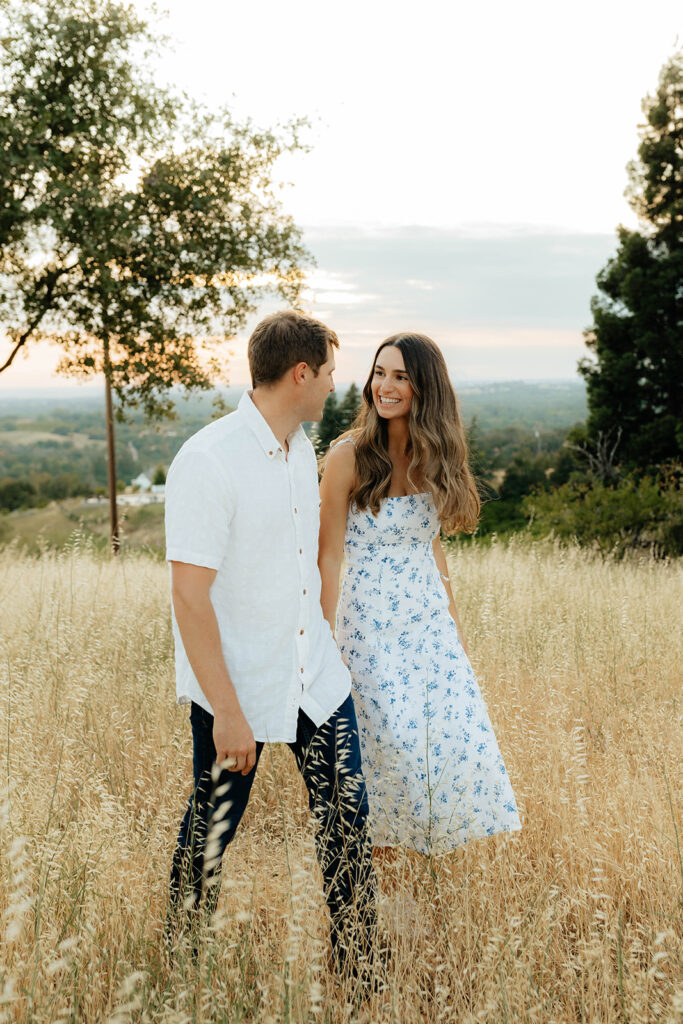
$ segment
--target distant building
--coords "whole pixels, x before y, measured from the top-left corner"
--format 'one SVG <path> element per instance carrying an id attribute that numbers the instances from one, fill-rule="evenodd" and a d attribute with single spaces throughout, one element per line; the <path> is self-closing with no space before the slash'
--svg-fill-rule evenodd
<path id="1" fill-rule="evenodd" d="M 132 480 L 132 486 L 137 487 L 139 491 L 145 492 L 150 491 L 152 487 L 152 483 L 149 477 L 144 473 L 140 473 L 136 478 Z"/>

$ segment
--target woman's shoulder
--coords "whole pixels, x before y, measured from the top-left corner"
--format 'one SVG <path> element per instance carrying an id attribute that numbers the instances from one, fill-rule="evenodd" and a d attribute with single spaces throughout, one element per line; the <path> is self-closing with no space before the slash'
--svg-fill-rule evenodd
<path id="1" fill-rule="evenodd" d="M 330 451 L 338 448 L 341 446 L 349 444 L 354 448 L 356 443 L 353 435 L 349 434 L 347 435 L 343 435 L 331 442 Z"/>
<path id="2" fill-rule="evenodd" d="M 323 478 L 327 478 L 328 482 L 336 483 L 342 485 L 350 490 L 355 473 L 356 467 L 355 441 L 351 435 L 345 435 L 333 442 L 324 460 L 324 471 Z"/>
<path id="3" fill-rule="evenodd" d="M 356 441 L 353 433 L 348 433 L 341 436 L 331 443 L 329 450 L 326 457 L 326 463 L 333 461 L 338 464 L 351 464 L 355 466 L 356 450 Z"/>

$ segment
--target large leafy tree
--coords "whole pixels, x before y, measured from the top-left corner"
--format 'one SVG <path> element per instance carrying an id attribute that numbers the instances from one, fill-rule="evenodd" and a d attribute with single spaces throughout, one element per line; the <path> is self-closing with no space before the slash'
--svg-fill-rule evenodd
<path id="1" fill-rule="evenodd" d="M 143 69 L 156 42 L 146 23 L 119 0 L 77 0 L 67 5 L 51 0 L 25 0 L 0 5 L 4 18 L 0 56 L 0 320 L 10 348 L 0 363 L 0 372 L 8 372 L 19 352 L 46 338 L 62 347 L 61 373 L 78 376 L 102 375 L 105 387 L 113 550 L 118 548 L 113 422 L 115 396 L 119 415 L 129 406 L 141 406 L 149 416 L 172 415 L 171 388 L 206 389 L 214 385 L 228 361 L 222 344 L 234 336 L 268 288 L 295 303 L 307 258 L 298 229 L 282 212 L 273 185 L 273 165 L 283 151 L 298 148 L 298 123 L 272 133 L 234 122 L 227 112 L 212 116 L 188 106 L 154 85 Z"/>
<path id="2" fill-rule="evenodd" d="M 681 457 L 683 450 L 683 52 L 676 53 L 662 69 L 656 94 L 643 100 L 645 123 L 641 128 L 638 158 L 629 165 L 628 199 L 640 218 L 641 231 L 618 228 L 619 250 L 596 278 L 600 294 L 592 300 L 593 325 L 586 334 L 586 342 L 594 357 L 582 360 L 578 370 L 586 380 L 589 406 L 588 433 L 593 445 L 612 445 L 619 438 L 617 458 L 627 466 L 643 468 Z"/>

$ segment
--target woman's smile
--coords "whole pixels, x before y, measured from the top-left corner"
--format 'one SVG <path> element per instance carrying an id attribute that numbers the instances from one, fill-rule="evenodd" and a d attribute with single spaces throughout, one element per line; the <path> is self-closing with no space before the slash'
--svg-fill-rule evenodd
<path id="1" fill-rule="evenodd" d="M 387 346 L 382 349 L 374 367 L 371 386 L 374 405 L 381 416 L 393 418 L 397 418 L 409 415 L 413 394 L 413 389 L 410 383 L 401 351 L 395 346 Z"/>

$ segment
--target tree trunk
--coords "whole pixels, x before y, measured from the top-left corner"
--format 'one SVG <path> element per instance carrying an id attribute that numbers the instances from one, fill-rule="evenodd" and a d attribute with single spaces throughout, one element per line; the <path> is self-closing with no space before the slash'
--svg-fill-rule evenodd
<path id="1" fill-rule="evenodd" d="M 114 426 L 113 407 L 111 389 L 111 364 L 109 356 L 109 343 L 105 340 L 104 347 L 105 401 L 106 413 L 107 457 L 107 469 L 110 517 L 110 531 L 112 550 L 115 555 L 119 552 L 120 545 L 117 502 L 117 482 L 114 437 Z"/>

